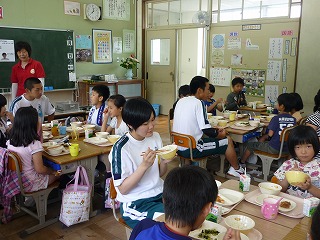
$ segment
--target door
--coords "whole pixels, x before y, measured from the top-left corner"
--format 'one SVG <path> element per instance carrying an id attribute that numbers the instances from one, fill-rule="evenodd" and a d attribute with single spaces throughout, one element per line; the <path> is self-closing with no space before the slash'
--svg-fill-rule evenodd
<path id="1" fill-rule="evenodd" d="M 176 30 L 164 30 L 154 31 L 150 30 L 146 32 L 146 42 L 147 46 L 146 59 L 147 60 L 146 67 L 146 92 L 148 101 L 152 104 L 160 104 L 160 114 L 168 115 L 169 111 L 173 104 L 175 100 L 175 76 L 176 54 Z"/>

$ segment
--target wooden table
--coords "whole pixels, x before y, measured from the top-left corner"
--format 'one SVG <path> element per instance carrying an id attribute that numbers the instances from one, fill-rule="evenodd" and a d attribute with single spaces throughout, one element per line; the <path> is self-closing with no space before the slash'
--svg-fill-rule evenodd
<path id="1" fill-rule="evenodd" d="M 52 156 L 43 151 L 43 156 L 49 160 L 61 166 L 61 170 L 62 174 L 70 173 L 75 172 L 78 166 L 81 165 L 86 169 L 90 183 L 93 185 L 94 183 L 94 176 L 95 168 L 97 164 L 98 160 L 98 156 L 104 154 L 108 154 L 110 151 L 112 146 L 104 147 L 97 146 L 84 142 L 82 137 L 78 141 L 71 141 L 71 143 L 78 143 L 81 150 L 78 156 L 73 157 L 69 154 L 58 156 Z M 91 212 L 91 216 L 93 216 L 97 213 Z M 94 187 L 91 194 L 94 195 Z M 91 208 L 92 210 L 92 205 Z"/>
<path id="2" fill-rule="evenodd" d="M 279 214 L 276 219 L 272 220 L 265 220 L 260 210 L 262 208 L 243 200 L 240 204 L 235 207 L 228 215 L 241 214 L 249 217 L 253 219 L 256 223 L 255 228 L 262 233 L 264 239 L 270 240 L 289 239 L 305 239 L 308 226 L 301 222 L 307 222 L 308 219 L 300 219 L 292 218 Z M 226 188 L 238 191 L 239 187 L 239 181 L 233 180 L 228 180 L 222 184 L 221 188 Z M 250 192 L 255 190 L 259 187 L 251 185 L 250 188 Z M 296 236 L 294 234 L 300 234 Z M 300 237 L 297 236 L 304 236 Z"/>

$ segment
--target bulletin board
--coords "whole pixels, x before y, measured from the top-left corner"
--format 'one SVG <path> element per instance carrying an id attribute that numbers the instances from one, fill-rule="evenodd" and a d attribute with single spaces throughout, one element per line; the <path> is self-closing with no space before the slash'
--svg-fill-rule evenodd
<path id="1" fill-rule="evenodd" d="M 45 80 L 45 86 L 51 86 L 55 89 L 75 88 L 74 82 L 69 82 L 69 72 L 75 72 L 74 53 L 74 40 L 73 31 L 69 30 L 57 30 L 21 28 L 0 27 L 0 38 L 14 40 L 14 42 L 21 41 L 26 41 L 31 45 L 32 51 L 31 57 L 36 60 L 41 62 L 44 68 L 46 75 Z M 11 88 L 11 83 L 10 79 L 12 66 L 18 61 L 16 57 L 16 62 L 0 62 L 0 88 Z"/>
<path id="2" fill-rule="evenodd" d="M 259 92 L 247 93 L 247 100 L 252 101 L 261 100 L 266 97 L 266 89 L 268 85 L 277 86 L 279 95 L 283 92 L 294 92 L 294 87 L 296 66 L 297 40 L 299 33 L 299 21 L 291 19 L 284 21 L 283 19 L 280 21 L 266 19 L 260 20 L 258 24 L 250 24 L 256 27 L 245 28 L 246 24 L 240 23 L 230 25 L 214 24 L 210 32 L 210 68 L 230 68 L 232 72 L 234 69 L 239 71 L 244 70 L 250 70 L 252 73 L 256 70 L 265 70 L 264 75 L 265 81 L 260 81 L 260 85 Z M 231 91 L 231 84 L 227 86 L 217 84 L 216 89 L 216 98 L 220 97 L 225 98 Z M 229 78 L 231 82 L 234 75 Z M 221 54 L 217 58 L 217 52 Z"/>

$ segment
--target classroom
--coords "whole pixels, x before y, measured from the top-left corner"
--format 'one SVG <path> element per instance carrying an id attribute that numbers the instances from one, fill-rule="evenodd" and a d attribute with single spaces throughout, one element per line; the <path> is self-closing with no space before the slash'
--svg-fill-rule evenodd
<path id="1" fill-rule="evenodd" d="M 277 96 L 288 93 L 298 93 L 303 101 L 301 125 L 305 125 L 309 115 L 314 114 L 315 98 L 320 88 L 317 72 L 319 55 L 316 43 L 320 34 L 314 27 L 319 18 L 317 10 L 320 5 L 318 0 L 243 0 L 239 1 L 229 0 L 77 0 L 67 1 L 31 0 L 0 1 L 0 92 L 6 99 L 7 110 L 13 103 L 12 67 L 20 60 L 14 48 L 17 41 L 27 41 L 31 46 L 33 59 L 41 62 L 45 73 L 43 89 L 43 93 L 55 109 L 54 114 L 46 113 L 42 127 L 51 130 L 58 119 L 57 126 L 71 124 L 69 119 L 87 124 L 66 128 L 72 141 L 81 139 L 77 151 L 79 160 L 74 165 L 70 160 L 70 155 L 54 156 L 45 151 L 42 156 L 57 165 L 63 174 L 72 174 L 81 164 L 87 172 L 90 184 L 97 181 L 96 165 L 100 162 L 109 162 L 113 144 L 108 144 L 97 135 L 96 142 L 87 139 L 96 132 L 108 131 L 109 121 L 106 128 L 94 127 L 90 131 L 90 124 L 96 124 L 86 120 L 92 118 L 92 94 L 101 91 L 100 86 L 108 86 L 108 97 L 119 93 L 127 102 L 142 97 L 148 100 L 155 112 L 155 132 L 159 132 L 164 146 L 181 141 L 182 136 L 173 134 L 184 128 L 174 124 L 173 105 L 180 98 L 178 91 L 181 86 L 189 85 L 194 76 L 206 77 L 215 88 L 214 99 L 225 99 L 219 110 L 218 106 L 216 116 L 206 115 L 209 124 L 226 132 L 225 138 L 233 141 L 235 156 L 218 152 L 212 155 L 215 163 L 209 167 L 210 157 L 203 157 L 193 161 L 193 156 L 182 157 L 178 154 L 174 161 L 168 163 L 168 171 L 161 177 L 163 181 L 172 169 L 191 162 L 210 171 L 222 186 L 218 195 L 232 196 L 231 203 L 220 206 L 222 218 L 238 215 L 247 215 L 255 221 L 256 225 L 243 239 L 290 239 L 294 236 L 305 238 L 311 227 L 311 218 L 302 213 L 304 201 L 286 193 L 276 193 L 296 206 L 287 211 L 280 211 L 276 218 L 269 221 L 260 211 L 260 206 L 264 204 L 264 199 L 256 200 L 257 191 L 261 195 L 260 182 L 272 182 L 273 174 L 285 159 L 290 159 L 291 154 L 280 153 L 273 157 L 260 155 L 254 150 L 248 159 L 243 159 L 249 142 L 265 133 L 271 118 L 267 121 L 279 100 Z M 43 222 L 38 229 L 37 221 L 27 215 L 0 226 L 0 239 L 12 237 L 44 238 L 46 230 L 51 232 L 56 240 L 61 235 L 64 239 L 83 238 L 129 239 L 132 229 L 123 223 L 117 222 L 121 212 L 99 207 L 106 198 L 95 188 L 93 200 L 89 205 L 91 219 L 66 229 L 57 223 L 58 218 L 43 228 Z M 238 77 L 242 78 L 247 106 L 228 110 L 226 98 L 233 91 L 232 80 Z M 242 161 L 248 161 L 253 173 L 249 192 L 239 192 L 239 177 L 227 176 L 231 169 L 241 168 Z M 285 146 L 291 130 L 291 123 L 286 125 L 290 130 L 278 134 Z M 118 188 L 120 179 L 113 180 L 120 200 L 124 196 Z M 229 225 L 223 220 L 221 232 L 225 232 Z M 201 239 L 193 230 L 190 236 L 194 239 Z M 99 181 L 106 183 L 104 175 L 98 175 Z M 250 163 L 251 159 L 258 159 L 262 164 Z M 260 121 L 257 126 L 252 125 L 249 120 Z M 138 132 L 127 123 L 126 129 Z M 28 221 L 29 233 L 23 226 Z M 22 226 L 14 229 L 14 221 Z M 228 120 L 224 126 L 220 118 Z M 158 221 L 165 222 L 164 218 L 158 217 Z M 84 132 L 75 131 L 80 126 Z M 117 134 L 114 127 L 110 133 Z M 156 146 L 154 152 L 160 154 Z M 129 61 L 133 66 L 125 65 Z"/>

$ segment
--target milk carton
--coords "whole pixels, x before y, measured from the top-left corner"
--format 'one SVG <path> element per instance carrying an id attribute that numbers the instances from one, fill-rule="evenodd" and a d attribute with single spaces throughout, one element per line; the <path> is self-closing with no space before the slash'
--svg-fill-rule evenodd
<path id="1" fill-rule="evenodd" d="M 308 217 L 312 217 L 312 216 L 316 209 L 320 201 L 320 199 L 315 197 L 312 197 L 304 199 L 303 210 L 303 214 Z"/>
<path id="2" fill-rule="evenodd" d="M 244 192 L 249 191 L 250 189 L 250 185 L 251 179 L 249 175 L 241 174 L 240 176 L 239 185 L 239 189 Z"/>
<path id="3" fill-rule="evenodd" d="M 207 215 L 206 220 L 213 221 L 211 222 L 219 223 L 222 219 L 222 210 L 221 206 L 217 205 L 214 205 L 211 209 L 210 213 Z"/>

